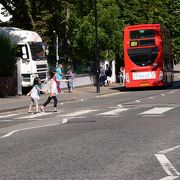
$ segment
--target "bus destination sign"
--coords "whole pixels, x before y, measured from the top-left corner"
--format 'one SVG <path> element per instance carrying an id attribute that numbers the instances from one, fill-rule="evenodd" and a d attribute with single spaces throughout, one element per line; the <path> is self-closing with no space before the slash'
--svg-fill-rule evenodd
<path id="1" fill-rule="evenodd" d="M 138 45 L 138 41 L 130 41 L 130 46 L 133 47 L 137 47 Z"/>

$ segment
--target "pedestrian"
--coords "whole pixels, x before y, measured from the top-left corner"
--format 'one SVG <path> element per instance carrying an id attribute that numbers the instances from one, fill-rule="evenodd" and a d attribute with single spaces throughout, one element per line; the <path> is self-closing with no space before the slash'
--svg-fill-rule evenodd
<path id="1" fill-rule="evenodd" d="M 63 65 L 61 64 L 60 63 L 56 69 L 56 78 L 58 82 L 58 84 L 61 90 L 61 88 L 62 74 L 63 74 L 62 71 Z"/>
<path id="2" fill-rule="evenodd" d="M 112 84 L 112 81 L 111 77 L 112 75 L 112 71 L 110 66 L 107 66 L 106 72 L 107 84 L 108 86 Z"/>
<path id="3" fill-rule="evenodd" d="M 39 78 L 37 76 L 35 79 L 34 77 L 33 87 L 29 93 L 26 93 L 28 94 L 26 95 L 31 97 L 31 101 L 29 106 L 28 113 L 33 113 L 32 111 L 32 107 L 35 103 L 36 109 L 36 113 L 40 112 L 39 111 L 39 106 L 40 92 L 43 91 L 41 92 L 46 92 L 46 90 L 42 89 L 41 86 L 41 82 Z"/>
<path id="4" fill-rule="evenodd" d="M 105 86 L 106 75 L 105 70 L 103 66 L 101 66 L 100 69 L 100 75 L 99 76 L 100 80 L 100 84 L 101 86 Z"/>
<path id="5" fill-rule="evenodd" d="M 120 67 L 120 73 L 119 71 L 120 79 L 120 84 L 123 85 L 124 85 L 124 68 L 122 67 Z"/>
<path id="6" fill-rule="evenodd" d="M 174 58 L 174 63 L 176 66 L 177 62 L 177 58 L 175 53 Z"/>
<path id="7" fill-rule="evenodd" d="M 49 94 L 48 99 L 46 101 L 41 107 L 40 109 L 43 113 L 44 112 L 44 108 L 49 104 L 52 99 L 54 100 L 54 110 L 52 111 L 56 112 L 58 111 L 57 109 L 57 105 L 58 101 L 56 95 L 57 97 L 57 94 L 61 92 L 61 90 L 58 82 L 56 78 L 56 72 L 52 72 L 50 73 L 49 88 L 48 92 Z"/>
<path id="8" fill-rule="evenodd" d="M 63 75 L 62 70 L 63 67 L 62 64 L 61 65 L 60 63 L 56 69 L 56 77 L 58 81 L 61 81 L 62 79 L 62 73 Z"/>
<path id="9" fill-rule="evenodd" d="M 72 93 L 73 86 L 74 76 L 74 75 L 71 68 L 70 68 L 67 73 L 66 76 L 67 82 L 68 92 L 71 93 Z"/>

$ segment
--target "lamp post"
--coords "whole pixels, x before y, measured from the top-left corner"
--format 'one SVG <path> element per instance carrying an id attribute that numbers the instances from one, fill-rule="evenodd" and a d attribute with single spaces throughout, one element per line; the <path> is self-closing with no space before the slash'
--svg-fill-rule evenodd
<path id="1" fill-rule="evenodd" d="M 96 65 L 96 92 L 99 93 L 100 93 L 100 84 L 99 80 L 100 70 L 100 66 L 99 68 L 100 64 L 98 54 L 98 49 L 99 51 L 98 46 L 99 48 L 98 43 L 98 36 L 97 21 L 97 0 L 94 0 L 94 8 L 95 24 L 95 42 L 96 40 L 95 47 L 96 45 L 95 49 Z"/>
<path id="2" fill-rule="evenodd" d="M 55 34 L 56 42 L 56 46 L 55 44 L 56 48 L 56 67 L 58 67 L 59 61 L 59 56 L 58 49 L 59 47 L 58 36 L 55 30 L 52 32 Z"/>

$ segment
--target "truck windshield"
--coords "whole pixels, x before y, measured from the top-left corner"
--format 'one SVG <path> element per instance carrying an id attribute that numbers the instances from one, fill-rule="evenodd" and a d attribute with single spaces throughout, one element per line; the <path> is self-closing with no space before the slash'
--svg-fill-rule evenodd
<path id="1" fill-rule="evenodd" d="M 45 50 L 45 46 L 44 43 L 36 42 L 29 42 L 30 47 L 32 56 L 32 59 L 35 61 L 46 60 Z"/>

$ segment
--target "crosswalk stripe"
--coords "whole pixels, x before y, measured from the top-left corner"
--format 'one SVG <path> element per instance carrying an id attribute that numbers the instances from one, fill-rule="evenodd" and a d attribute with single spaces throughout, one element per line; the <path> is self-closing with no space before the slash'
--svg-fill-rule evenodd
<path id="1" fill-rule="evenodd" d="M 149 110 L 145 111 L 139 114 L 143 115 L 156 114 L 162 114 L 174 108 L 175 107 L 156 107 L 154 108 L 153 108 Z"/>
<path id="2" fill-rule="evenodd" d="M 118 115 L 118 113 L 120 113 L 124 111 L 126 111 L 130 108 L 117 108 L 117 109 L 110 111 L 109 111 L 102 113 L 96 114 L 99 115 Z"/>
<path id="3" fill-rule="evenodd" d="M 140 113 L 140 115 L 156 115 L 161 115 L 166 112 L 171 110 L 172 109 L 176 107 L 156 107 L 151 109 L 150 109 L 146 111 Z M 55 117 L 72 117 L 79 116 L 85 114 L 91 113 L 92 112 L 99 111 L 99 109 L 96 110 L 92 109 L 85 109 L 87 110 L 82 110 L 69 113 L 65 114 L 61 114 Z M 132 108 L 126 108 L 120 107 L 113 110 L 108 111 L 96 114 L 96 115 L 113 116 L 113 115 L 116 116 L 122 112 L 130 109 Z M 49 115 L 53 113 L 54 112 L 48 112 L 44 113 L 39 113 L 30 115 L 26 115 L 21 117 L 16 117 L 13 119 L 32 119 L 38 117 Z M 8 114 L 6 115 L 1 115 L 0 118 L 6 118 L 15 116 L 19 116 L 19 114 Z"/>
<path id="4" fill-rule="evenodd" d="M 43 116 L 47 115 L 52 114 L 52 112 L 50 113 L 39 113 L 25 116 L 16 118 L 17 119 L 33 119 L 34 118 Z"/>
<path id="5" fill-rule="evenodd" d="M 84 114 L 85 114 L 96 111 L 98 110 L 80 110 L 82 111 L 78 111 L 66 114 L 57 116 L 60 117 L 71 117 L 78 116 Z"/>
<path id="6" fill-rule="evenodd" d="M 10 117 L 18 115 L 19 114 L 10 114 L 6 115 L 0 116 L 0 118 L 3 118 Z"/>

